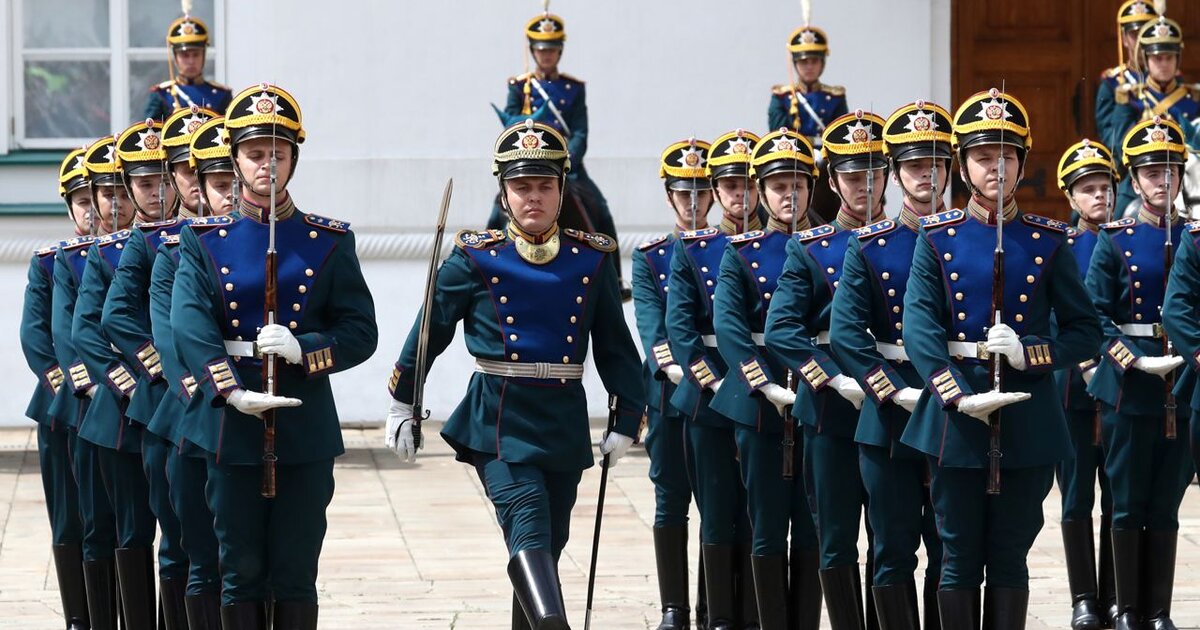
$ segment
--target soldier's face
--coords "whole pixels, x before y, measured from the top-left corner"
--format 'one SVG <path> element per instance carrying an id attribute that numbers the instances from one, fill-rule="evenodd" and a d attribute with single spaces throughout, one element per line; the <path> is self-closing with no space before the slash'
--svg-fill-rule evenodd
<path id="1" fill-rule="evenodd" d="M 672 190 L 668 191 L 668 200 L 676 212 L 678 227 L 691 230 L 694 216 L 695 229 L 700 229 L 708 226 L 708 220 L 707 215 L 713 204 L 713 194 L 711 190 L 704 190 L 696 191 L 695 198 L 695 210 L 692 206 L 692 195 L 691 191 Z"/>
<path id="2" fill-rule="evenodd" d="M 141 219 L 149 221 L 155 221 L 168 216 L 165 212 L 169 212 L 175 203 L 176 197 L 174 190 L 162 174 L 155 174 L 131 177 L 129 187 Z"/>
<path id="3" fill-rule="evenodd" d="M 757 189 L 744 177 L 725 177 L 717 180 L 716 184 L 717 198 L 723 209 L 725 218 L 735 222 L 740 222 L 747 211 L 747 201 L 749 210 L 753 211 L 758 205 L 758 196 Z"/>
<path id="4" fill-rule="evenodd" d="M 180 74 L 185 77 L 191 79 L 198 78 L 202 76 L 205 59 L 205 50 L 198 48 L 189 48 L 175 53 L 174 57 L 177 68 Z"/>
<path id="5" fill-rule="evenodd" d="M 195 170 L 190 164 L 185 162 L 172 165 L 171 173 L 176 190 L 181 197 L 182 204 L 189 210 L 194 212 L 198 209 L 201 198 L 201 194 Z"/>
<path id="6" fill-rule="evenodd" d="M 922 158 L 911 160 L 906 160 L 899 163 L 899 167 L 894 177 L 901 185 L 907 196 L 915 202 L 913 209 L 920 214 L 926 214 L 932 210 L 931 203 L 933 199 L 934 189 L 931 181 L 933 164 L 933 158 Z M 945 191 L 949 176 L 949 165 L 944 161 L 938 164 L 937 174 L 938 178 L 938 191 Z"/>
<path id="7" fill-rule="evenodd" d="M 544 49 L 533 49 L 533 56 L 539 71 L 544 73 L 554 71 L 557 67 L 561 58 L 562 53 L 562 49 L 558 48 L 546 48 Z"/>
<path id="8" fill-rule="evenodd" d="M 1159 84 L 1164 84 L 1175 78 L 1178 68 L 1179 56 L 1173 53 L 1156 54 L 1147 55 L 1148 71 L 1151 77 Z"/>
<path id="9" fill-rule="evenodd" d="M 809 199 L 809 178 L 805 175 L 799 175 L 788 172 L 781 172 L 769 176 L 764 180 L 762 185 L 764 193 L 765 202 L 770 213 L 776 220 L 786 223 L 792 222 L 794 215 L 797 220 L 806 215 Z"/>
<path id="10" fill-rule="evenodd" d="M 507 204 L 519 228 L 527 233 L 535 235 L 544 233 L 555 223 L 560 207 L 561 195 L 559 178 L 546 176 L 522 177 L 505 181 L 505 192 Z"/>
<path id="11" fill-rule="evenodd" d="M 1151 206 L 1161 211 L 1168 207 L 1169 201 L 1179 194 L 1182 173 L 1182 169 L 1178 167 L 1168 167 L 1164 165 L 1152 165 L 1134 169 L 1134 176 L 1132 182 L 1134 190 Z M 1168 193 L 1168 183 L 1170 188 Z"/>
<path id="12" fill-rule="evenodd" d="M 886 169 L 878 168 L 870 171 L 860 171 L 841 173 L 836 173 L 834 177 L 830 177 L 830 185 L 840 196 L 844 204 L 855 214 L 871 220 L 875 217 L 865 217 L 869 209 L 877 217 L 881 210 L 881 200 L 885 192 L 886 180 Z"/>
<path id="13" fill-rule="evenodd" d="M 293 146 L 288 142 L 267 137 L 259 137 L 240 142 L 237 146 L 236 165 L 241 174 L 242 180 L 249 188 L 244 193 L 258 197 L 257 201 L 265 201 L 269 199 L 271 187 L 270 166 L 272 153 L 276 159 L 276 164 L 278 193 L 286 188 L 291 176 L 293 165 Z"/>
<path id="14" fill-rule="evenodd" d="M 135 212 L 129 196 L 123 186 L 101 186 L 96 188 L 96 196 L 98 205 L 97 209 L 100 219 L 98 230 L 100 234 L 109 233 L 123 229 L 132 223 Z M 113 214 L 115 206 L 117 213 L 115 222 Z"/>
<path id="15" fill-rule="evenodd" d="M 234 177 L 232 173 L 220 172 L 206 174 L 204 179 L 206 200 L 209 212 L 214 215 L 226 215 L 232 211 L 234 202 L 232 195 Z"/>
<path id="16" fill-rule="evenodd" d="M 89 192 L 86 188 L 82 188 L 71 193 L 68 198 L 68 202 L 72 218 L 77 228 L 77 234 L 90 234 L 91 220 L 92 200 Z"/>
<path id="17" fill-rule="evenodd" d="M 1108 220 L 1108 202 L 1114 193 L 1111 180 L 1108 176 L 1102 173 L 1094 173 L 1083 177 L 1073 184 L 1070 190 L 1071 198 L 1083 217 L 1091 223 L 1100 223 Z"/>
<path id="18" fill-rule="evenodd" d="M 1018 154 L 1016 148 L 1010 145 L 988 144 L 967 148 L 965 163 L 962 167 L 965 171 L 965 179 L 978 189 L 986 200 L 997 201 L 999 186 L 999 166 L 1003 155 L 1005 174 L 1005 184 L 1004 197 L 1007 199 L 1017 187 L 1021 175 Z"/>
<path id="19" fill-rule="evenodd" d="M 805 57 L 795 61 L 794 63 L 797 74 L 802 82 L 808 84 L 815 83 L 820 77 L 823 72 L 825 61 L 823 57 Z"/>

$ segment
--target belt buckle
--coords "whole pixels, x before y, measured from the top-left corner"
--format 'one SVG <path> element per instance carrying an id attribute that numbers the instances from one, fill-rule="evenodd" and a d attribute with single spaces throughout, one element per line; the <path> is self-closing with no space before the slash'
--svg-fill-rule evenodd
<path id="1" fill-rule="evenodd" d="M 546 379 L 550 378 L 550 371 L 551 365 L 546 362 L 539 362 L 535 363 L 534 362 L 535 374 L 534 378 L 539 379 Z"/>
<path id="2" fill-rule="evenodd" d="M 1160 339 L 1165 338 L 1166 334 L 1162 323 L 1151 323 L 1152 330 L 1152 334 L 1153 338 Z"/>
<path id="3" fill-rule="evenodd" d="M 264 359 L 263 355 L 258 345 L 256 340 L 251 343 L 251 356 L 256 359 Z"/>
<path id="4" fill-rule="evenodd" d="M 991 353 L 987 350 L 986 346 L 986 342 L 980 341 L 976 343 L 976 358 L 983 360 L 991 360 Z"/>

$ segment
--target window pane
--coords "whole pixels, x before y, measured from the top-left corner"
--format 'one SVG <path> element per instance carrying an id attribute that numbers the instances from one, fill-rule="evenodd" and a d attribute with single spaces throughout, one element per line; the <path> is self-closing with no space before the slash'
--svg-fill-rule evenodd
<path id="1" fill-rule="evenodd" d="M 95 138 L 113 131 L 110 118 L 110 77 L 109 64 L 105 61 L 31 61 L 24 64 L 24 79 L 25 137 L 30 138 Z"/>
<path id="2" fill-rule="evenodd" d="M 129 0 L 129 45 L 134 48 L 155 47 L 164 46 L 167 30 L 172 21 L 182 16 L 180 3 L 172 0 Z M 202 20 L 209 28 L 211 40 L 213 36 L 214 20 L 213 0 L 195 0 L 190 14 Z"/>
<path id="3" fill-rule="evenodd" d="M 149 95 L 149 90 L 154 86 L 169 79 L 166 57 L 166 52 L 164 49 L 162 61 L 150 61 L 142 60 L 130 62 L 129 70 L 130 90 L 130 103 L 129 112 L 134 121 L 143 119 Z M 206 79 L 212 80 L 215 66 L 211 59 L 206 59 L 204 75 Z"/>
<path id="4" fill-rule="evenodd" d="M 90 0 L 83 2 L 76 0 L 24 0 L 22 5 L 23 19 L 24 46 L 29 49 L 44 48 L 103 48 L 109 46 L 109 0 Z"/>

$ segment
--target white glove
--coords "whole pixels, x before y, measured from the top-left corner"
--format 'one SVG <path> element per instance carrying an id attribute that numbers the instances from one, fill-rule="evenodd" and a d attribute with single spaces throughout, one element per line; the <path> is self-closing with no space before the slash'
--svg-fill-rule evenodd
<path id="1" fill-rule="evenodd" d="M 1090 385 L 1090 383 L 1094 377 L 1097 368 L 1093 367 L 1085 371 L 1081 374 L 1082 378 L 1086 385 Z"/>
<path id="2" fill-rule="evenodd" d="M 922 390 L 917 388 L 905 387 L 896 392 L 891 401 L 903 408 L 910 413 L 914 410 L 920 396 Z"/>
<path id="3" fill-rule="evenodd" d="M 1183 357 L 1173 356 L 1144 356 L 1137 359 L 1133 364 L 1133 368 L 1164 378 L 1169 373 L 1179 367 L 1184 363 Z"/>
<path id="4" fill-rule="evenodd" d="M 684 376 L 684 371 L 679 365 L 670 365 L 662 370 L 667 378 L 672 384 L 677 385 L 681 382 Z"/>
<path id="5" fill-rule="evenodd" d="M 614 467 L 619 459 L 623 457 L 634 441 L 633 438 L 619 433 L 606 431 L 599 444 L 599 449 L 602 455 L 608 456 L 608 467 Z"/>
<path id="6" fill-rule="evenodd" d="M 394 450 L 404 463 L 415 463 L 416 455 L 416 450 L 413 432 L 413 425 L 414 411 L 412 405 L 395 400 L 392 400 L 387 417 L 385 431 L 385 441 L 388 448 Z"/>
<path id="7" fill-rule="evenodd" d="M 1031 399 L 1031 394 L 1027 392 L 1006 392 L 991 391 L 983 393 L 964 396 L 958 400 L 958 411 L 986 423 L 990 414 L 994 411 L 1008 405 Z"/>
<path id="8" fill-rule="evenodd" d="M 764 397 L 775 406 L 781 416 L 784 415 L 785 406 L 793 405 L 796 399 L 796 394 L 788 389 L 777 384 L 773 383 L 768 383 L 762 387 L 760 391 Z"/>
<path id="9" fill-rule="evenodd" d="M 861 409 L 866 394 L 856 380 L 843 374 L 839 374 L 831 379 L 828 385 L 834 388 L 837 393 L 852 404 L 857 409 Z"/>
<path id="10" fill-rule="evenodd" d="M 261 418 L 263 412 L 271 409 L 283 407 L 297 407 L 303 403 L 300 399 L 270 395 L 265 393 L 241 389 L 236 389 L 227 396 L 227 403 L 243 413 Z"/>
<path id="11" fill-rule="evenodd" d="M 96 393 L 97 387 L 93 386 L 86 390 L 85 391 L 85 395 L 90 399 L 94 399 Z"/>
<path id="12" fill-rule="evenodd" d="M 710 384 L 709 388 L 714 394 L 718 392 L 719 388 L 723 385 L 723 378 L 715 381 Z"/>
<path id="13" fill-rule="evenodd" d="M 287 327 L 277 324 L 269 324 L 262 327 L 256 341 L 259 351 L 263 354 L 274 354 L 283 358 L 290 364 L 299 364 L 301 360 L 301 348 L 299 342 Z"/>
<path id="14" fill-rule="evenodd" d="M 1018 370 L 1025 370 L 1027 366 L 1024 348 L 1019 338 L 1011 327 L 1002 323 L 989 328 L 986 348 L 988 352 L 1005 356 L 1008 360 L 1009 365 Z"/>

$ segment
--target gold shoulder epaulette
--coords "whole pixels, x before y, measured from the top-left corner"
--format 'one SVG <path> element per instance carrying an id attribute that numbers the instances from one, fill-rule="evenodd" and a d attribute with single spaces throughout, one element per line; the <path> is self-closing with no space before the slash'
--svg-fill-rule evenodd
<path id="1" fill-rule="evenodd" d="M 729 242 L 736 245 L 740 245 L 746 243 L 756 240 L 765 236 L 765 231 L 761 230 L 755 230 L 731 236 Z"/>
<path id="2" fill-rule="evenodd" d="M 1047 229 L 1065 234 L 1069 226 L 1067 223 L 1054 219 L 1040 215 L 1034 214 L 1022 214 L 1021 217 L 1024 223 L 1031 226 Z"/>
<path id="3" fill-rule="evenodd" d="M 560 78 L 574 82 L 575 83 L 582 84 L 586 83 L 584 81 L 578 78 L 568 74 L 564 73 L 559 73 Z"/>
<path id="4" fill-rule="evenodd" d="M 583 242 L 595 249 L 604 252 L 611 252 L 616 250 L 617 244 L 615 240 L 607 235 L 600 233 L 595 233 L 585 232 L 571 228 L 567 228 L 562 231 L 564 235 Z"/>
<path id="5" fill-rule="evenodd" d="M 457 233 L 455 237 L 455 244 L 464 248 L 482 249 L 493 244 L 499 243 L 505 241 L 505 233 L 501 230 L 492 229 L 490 230 L 463 230 Z"/>
<path id="6" fill-rule="evenodd" d="M 337 233 L 346 233 L 349 229 L 349 223 L 344 221 L 329 218 L 309 213 L 305 213 L 304 218 L 306 223 L 313 226 L 322 228 Z"/>
<path id="7" fill-rule="evenodd" d="M 788 84 L 781 84 L 772 86 L 772 93 L 776 95 L 787 95 L 792 93 L 794 89 L 792 85 Z"/>
<path id="8" fill-rule="evenodd" d="M 638 246 L 638 251 L 647 251 L 654 248 L 668 240 L 671 234 L 665 234 L 647 241 Z"/>
<path id="9" fill-rule="evenodd" d="M 833 96 L 845 96 L 846 90 L 844 86 L 832 85 L 826 85 L 822 84 L 822 91 Z"/>
<path id="10" fill-rule="evenodd" d="M 714 236 L 720 233 L 719 229 L 711 227 L 702 229 L 680 232 L 680 238 L 687 241 L 698 240 L 705 240 Z"/>
<path id="11" fill-rule="evenodd" d="M 835 232 L 835 228 L 829 224 L 819 226 L 799 232 L 794 236 L 802 243 L 806 243 L 824 237 L 831 235 Z"/>
<path id="12" fill-rule="evenodd" d="M 1119 229 L 1135 225 L 1136 219 L 1132 217 L 1128 217 L 1118 220 L 1101 224 L 1099 227 L 1106 230 Z"/>
<path id="13" fill-rule="evenodd" d="M 886 219 L 853 230 L 854 235 L 861 241 L 865 241 L 877 236 L 885 234 L 894 230 L 898 225 L 894 220 Z"/>
<path id="14" fill-rule="evenodd" d="M 508 83 L 511 85 L 520 82 L 525 81 L 529 77 L 531 73 L 528 72 L 508 78 Z"/>
<path id="15" fill-rule="evenodd" d="M 923 217 L 920 220 L 923 229 L 929 230 L 958 223 L 965 219 L 966 215 L 961 209 L 953 209 L 948 211 Z"/>

